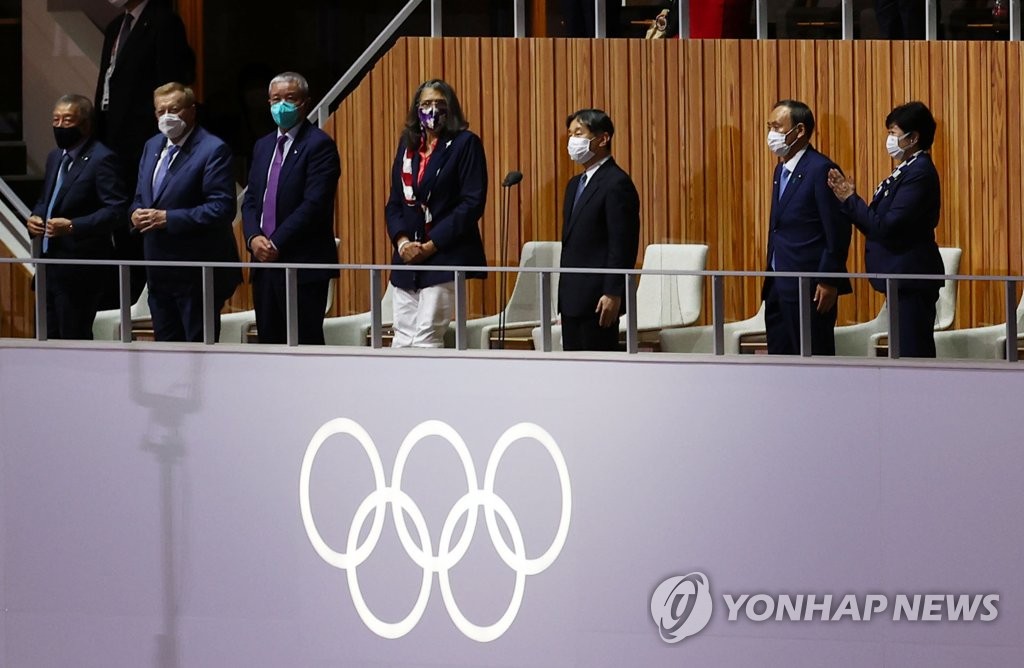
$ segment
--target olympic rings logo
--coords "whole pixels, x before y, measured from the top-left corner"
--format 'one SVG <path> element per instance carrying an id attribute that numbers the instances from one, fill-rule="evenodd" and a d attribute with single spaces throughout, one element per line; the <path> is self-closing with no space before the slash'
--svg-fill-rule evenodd
<path id="1" fill-rule="evenodd" d="M 345 571 L 354 606 L 361 619 L 372 632 L 392 640 L 404 636 L 416 626 L 425 611 L 432 587 L 433 575 L 437 572 L 444 605 L 455 626 L 467 637 L 478 642 L 489 642 L 504 634 L 516 618 L 521 605 L 527 576 L 537 574 L 548 568 L 561 552 L 567 536 L 571 513 L 571 488 L 566 462 L 557 444 L 547 431 L 532 423 L 519 423 L 506 430 L 496 442 L 486 466 L 483 487 L 478 487 L 476 470 L 468 448 L 459 433 L 446 423 L 436 420 L 425 421 L 411 430 L 402 443 L 397 454 L 389 486 L 386 482 L 381 458 L 370 436 L 362 426 L 349 418 L 337 418 L 326 423 L 315 433 L 306 450 L 301 466 L 299 490 L 302 520 L 308 537 L 317 554 L 329 564 Z M 521 439 L 534 439 L 547 450 L 556 468 L 561 490 L 561 514 L 556 534 L 549 548 L 537 558 L 527 558 L 523 535 L 512 509 L 494 491 L 495 476 L 502 458 L 510 446 Z M 338 552 L 324 541 L 316 526 L 310 505 L 310 477 L 316 456 L 328 438 L 339 434 L 352 436 L 362 447 L 372 467 L 375 489 L 358 506 L 348 532 L 345 552 Z M 483 509 L 488 534 L 499 556 L 516 574 L 512 599 L 504 614 L 492 625 L 477 625 L 465 617 L 455 600 L 448 573 L 467 552 L 475 533 L 479 508 Z M 402 480 L 409 454 L 421 440 L 431 436 L 442 437 L 453 447 L 464 468 L 467 491 L 453 506 L 443 524 L 436 553 L 423 515 L 416 503 L 402 489 Z M 392 507 L 394 525 L 401 543 L 409 556 L 423 571 L 419 595 L 410 613 L 398 622 L 385 622 L 372 613 L 361 592 L 357 571 L 375 549 L 383 529 L 388 504 Z M 452 546 L 455 529 L 463 515 L 467 516 L 463 533 Z M 509 547 L 499 530 L 497 516 L 504 522 L 512 543 Z M 357 542 L 371 513 L 372 523 L 363 543 Z M 405 517 L 411 519 L 418 541 L 413 540 Z"/>

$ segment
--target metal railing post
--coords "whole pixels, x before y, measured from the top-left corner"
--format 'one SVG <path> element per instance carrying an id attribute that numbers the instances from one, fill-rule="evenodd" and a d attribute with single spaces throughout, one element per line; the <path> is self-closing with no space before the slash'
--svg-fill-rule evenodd
<path id="1" fill-rule="evenodd" d="M 1009 0 L 1009 39 L 1012 41 L 1021 41 L 1021 13 L 1020 0 Z"/>
<path id="2" fill-rule="evenodd" d="M 926 40 L 933 41 L 937 39 L 937 34 L 938 0 L 926 0 L 925 5 L 925 36 Z"/>
<path id="3" fill-rule="evenodd" d="M 768 39 L 768 4 L 767 0 L 757 0 L 755 12 L 756 36 L 757 39 Z"/>
<path id="4" fill-rule="evenodd" d="M 467 306 L 468 302 L 467 297 L 466 272 L 460 270 L 455 272 L 455 317 L 456 349 L 462 351 L 468 348 L 466 323 L 467 319 Z"/>
<path id="5" fill-rule="evenodd" d="M 606 0 L 594 0 L 595 38 L 603 38 L 607 36 L 606 13 Z"/>
<path id="6" fill-rule="evenodd" d="M 626 324 L 626 352 L 630 354 L 636 354 L 638 351 L 638 323 L 636 310 L 637 304 L 636 292 L 637 288 L 637 283 L 632 274 L 625 274 L 625 290 L 626 312 L 627 323 Z"/>
<path id="7" fill-rule="evenodd" d="M 812 338 L 811 315 L 812 301 L 810 295 L 810 278 L 805 276 L 800 276 L 798 280 L 799 296 L 799 311 L 800 355 L 804 357 L 810 357 L 812 354 Z"/>
<path id="8" fill-rule="evenodd" d="M 690 0 L 677 0 L 678 28 L 678 37 L 681 39 L 690 39 Z M 698 1 L 705 1 L 703 0 L 695 0 Z"/>
<path id="9" fill-rule="evenodd" d="M 526 22 L 526 0 L 514 0 L 513 8 L 514 10 L 514 37 L 519 38 L 523 38 L 527 36 Z"/>
<path id="10" fill-rule="evenodd" d="M 900 332 L 898 286 L 899 280 L 894 278 L 886 279 L 886 303 L 888 311 L 889 324 L 888 329 L 888 347 L 890 359 L 899 359 L 901 352 L 899 342 Z"/>
<path id="11" fill-rule="evenodd" d="M 215 343 L 216 339 L 216 315 L 214 311 L 215 304 L 214 295 L 214 268 L 205 265 L 202 269 L 202 292 L 203 314 L 203 343 L 209 345 Z"/>
<path id="12" fill-rule="evenodd" d="M 724 292 L 724 276 L 712 276 L 712 304 L 713 334 L 714 338 L 713 345 L 713 351 L 714 355 L 725 355 L 725 349 L 724 331 L 725 315 Z"/>
<path id="13" fill-rule="evenodd" d="M 47 299 L 46 295 L 47 291 L 47 266 L 44 264 L 37 264 L 35 275 L 35 286 L 34 303 L 36 334 L 37 341 L 46 341 L 48 338 L 47 323 Z"/>
<path id="14" fill-rule="evenodd" d="M 1011 280 L 1007 280 L 1005 285 L 1006 313 L 1006 359 L 1010 362 L 1017 362 L 1019 357 L 1018 353 L 1017 330 L 1017 320 L 1016 307 L 1017 303 L 1016 294 L 1016 282 Z"/>
<path id="15" fill-rule="evenodd" d="M 442 0 L 430 0 L 431 28 L 431 37 L 443 37 L 442 18 Z"/>
<path id="16" fill-rule="evenodd" d="M 118 266 L 120 337 L 122 343 L 132 343 L 133 337 L 131 315 L 131 296 L 130 267 L 122 264 Z"/>
<path id="17" fill-rule="evenodd" d="M 540 293 L 540 316 L 539 318 L 542 336 L 542 348 L 543 352 L 551 352 L 552 348 L 552 327 L 551 323 L 552 315 L 552 275 L 550 271 L 543 271 L 540 275 L 539 289 Z"/>
<path id="18" fill-rule="evenodd" d="M 290 267 L 285 269 L 286 314 L 287 345 L 293 347 L 298 345 L 298 312 L 297 269 Z"/>
<path id="19" fill-rule="evenodd" d="M 841 14 L 842 36 L 842 40 L 850 40 L 854 39 L 854 23 L 853 0 L 842 0 L 841 7 Z"/>
<path id="20" fill-rule="evenodd" d="M 371 274 L 370 296 L 371 302 L 370 308 L 371 316 L 371 346 L 376 349 L 380 349 L 383 345 L 382 340 L 382 308 L 381 271 L 377 269 L 372 269 Z"/>

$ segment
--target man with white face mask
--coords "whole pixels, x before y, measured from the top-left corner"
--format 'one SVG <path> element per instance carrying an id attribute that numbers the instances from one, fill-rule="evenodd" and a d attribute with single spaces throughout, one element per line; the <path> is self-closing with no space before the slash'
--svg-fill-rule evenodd
<path id="1" fill-rule="evenodd" d="M 567 117 L 569 157 L 584 168 L 584 172 L 572 178 L 566 188 L 564 204 L 561 261 L 561 267 L 586 267 L 608 269 L 635 269 L 639 240 L 639 196 L 630 176 L 616 164 L 610 153 L 615 128 L 606 112 L 596 109 L 582 109 Z M 563 350 L 614 350 L 618 349 L 619 319 L 625 308 L 624 298 L 625 286 L 623 275 L 562 273 L 559 282 L 559 307 L 562 329 Z"/>
<path id="2" fill-rule="evenodd" d="M 142 236 L 146 261 L 185 261 L 238 262 L 238 256 L 232 229 L 236 209 L 231 150 L 226 144 L 197 125 L 194 92 L 180 83 L 169 83 L 154 90 L 154 104 L 160 133 L 146 143 L 140 164 L 134 201 L 129 211 L 134 232 Z M 161 341 L 203 341 L 203 300 L 200 268 L 147 267 L 150 306 L 156 340 Z M 219 335 L 220 309 L 242 279 L 239 268 L 219 268 L 214 271 L 215 338 Z"/>
<path id="3" fill-rule="evenodd" d="M 814 149 L 809 143 L 815 126 L 813 114 L 806 104 L 793 100 L 782 100 L 774 106 L 768 120 L 767 148 L 779 159 L 774 174 L 766 259 L 767 271 L 816 273 L 821 272 L 845 273 L 851 234 L 850 225 L 840 215 L 838 205 L 827 184 L 827 174 L 835 165 L 830 159 Z M 797 278 L 769 276 L 763 285 L 768 353 L 773 354 L 798 354 L 800 350 L 799 282 Z M 812 355 L 835 355 L 834 327 L 837 313 L 837 296 L 852 292 L 849 278 L 815 278 L 810 281 L 809 293 L 812 303 L 810 318 Z"/>

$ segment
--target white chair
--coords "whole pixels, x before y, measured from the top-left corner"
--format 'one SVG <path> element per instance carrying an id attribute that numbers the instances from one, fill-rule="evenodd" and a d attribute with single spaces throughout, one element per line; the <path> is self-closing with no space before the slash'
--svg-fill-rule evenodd
<path id="1" fill-rule="evenodd" d="M 1006 329 L 1004 324 L 938 332 L 935 335 L 936 352 L 938 358 L 966 359 L 1006 359 Z M 1017 332 L 1024 330 L 1024 296 L 1016 307 Z"/>
<path id="2" fill-rule="evenodd" d="M 371 311 L 361 313 L 325 319 L 324 324 L 324 330 L 325 344 L 330 345 L 363 346 L 368 345 L 367 336 L 371 329 Z M 389 281 L 381 300 L 382 325 L 386 327 L 391 326 L 393 319 L 393 286 Z"/>
<path id="3" fill-rule="evenodd" d="M 950 279 L 946 279 L 939 291 L 939 295 L 936 304 L 936 316 L 934 326 L 934 331 L 939 332 L 949 329 L 952 325 L 955 317 L 958 289 L 957 281 Z M 962 249 L 954 247 L 941 247 L 939 251 L 943 262 L 943 272 L 947 275 L 957 275 L 962 254 Z M 882 339 L 888 336 L 886 330 L 869 334 L 866 348 L 860 354 L 868 356 L 875 356 Z M 888 326 L 888 312 L 885 312 L 885 328 Z M 883 304 L 882 312 L 887 310 Z"/>
<path id="4" fill-rule="evenodd" d="M 665 275 L 643 274 L 637 287 L 637 321 L 638 333 L 656 332 L 666 328 L 687 326 L 699 319 L 703 301 L 703 275 Z M 708 246 L 704 244 L 650 244 L 645 250 L 642 270 L 704 271 L 706 264 Z M 561 326 L 552 326 L 552 350 L 561 350 Z M 535 349 L 542 350 L 542 333 L 540 327 L 535 327 L 532 333 Z M 620 334 L 625 334 L 628 318 L 621 318 L 620 323 Z"/>
<path id="5" fill-rule="evenodd" d="M 660 334 L 660 348 L 662 352 L 712 354 L 714 346 L 714 326 L 708 326 L 674 328 L 662 330 Z M 740 342 L 743 337 L 750 334 L 764 333 L 765 329 L 764 311 L 765 305 L 761 302 L 759 309 L 753 316 L 744 320 L 724 323 L 724 346 L 726 354 L 738 354 L 740 350 Z"/>
<path id="6" fill-rule="evenodd" d="M 504 310 L 506 330 L 532 328 L 541 324 L 539 317 L 540 307 L 539 294 L 540 274 L 532 272 L 521 272 L 517 274 L 512 293 Z M 560 263 L 561 242 L 551 241 L 529 241 L 522 246 L 519 267 L 558 268 Z M 489 349 L 491 338 L 499 329 L 499 314 L 466 321 L 468 348 Z M 551 312 L 548 317 L 553 319 L 557 313 L 558 274 L 553 272 L 551 283 Z M 454 322 L 450 328 L 454 331 Z"/>
<path id="7" fill-rule="evenodd" d="M 95 340 L 120 340 L 120 309 L 112 309 L 98 312 L 93 323 L 93 336 Z M 148 285 L 144 285 L 138 299 L 130 308 L 130 317 L 132 325 L 150 320 L 151 315 L 148 303 Z"/>

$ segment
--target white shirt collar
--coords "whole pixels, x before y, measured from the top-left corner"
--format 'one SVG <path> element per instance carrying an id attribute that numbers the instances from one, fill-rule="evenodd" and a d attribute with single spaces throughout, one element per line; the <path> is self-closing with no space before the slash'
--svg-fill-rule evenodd
<path id="1" fill-rule="evenodd" d="M 133 17 L 132 29 L 140 17 L 142 13 L 148 4 L 150 0 L 143 0 L 139 5 L 129 12 Z"/>
<path id="2" fill-rule="evenodd" d="M 592 179 L 597 170 L 611 158 L 611 155 L 608 155 L 594 164 L 587 168 L 584 173 L 586 176 L 586 180 L 588 184 Z"/>
<path id="3" fill-rule="evenodd" d="M 164 148 L 165 152 L 171 145 L 176 145 L 180 149 L 188 139 L 194 130 L 196 126 L 189 129 L 182 135 L 178 141 L 173 141 L 168 138 L 166 140 Z"/>
<path id="4" fill-rule="evenodd" d="M 803 156 L 808 151 L 808 146 L 805 146 L 783 164 L 784 169 L 788 170 L 792 175 L 798 163 Z"/>

